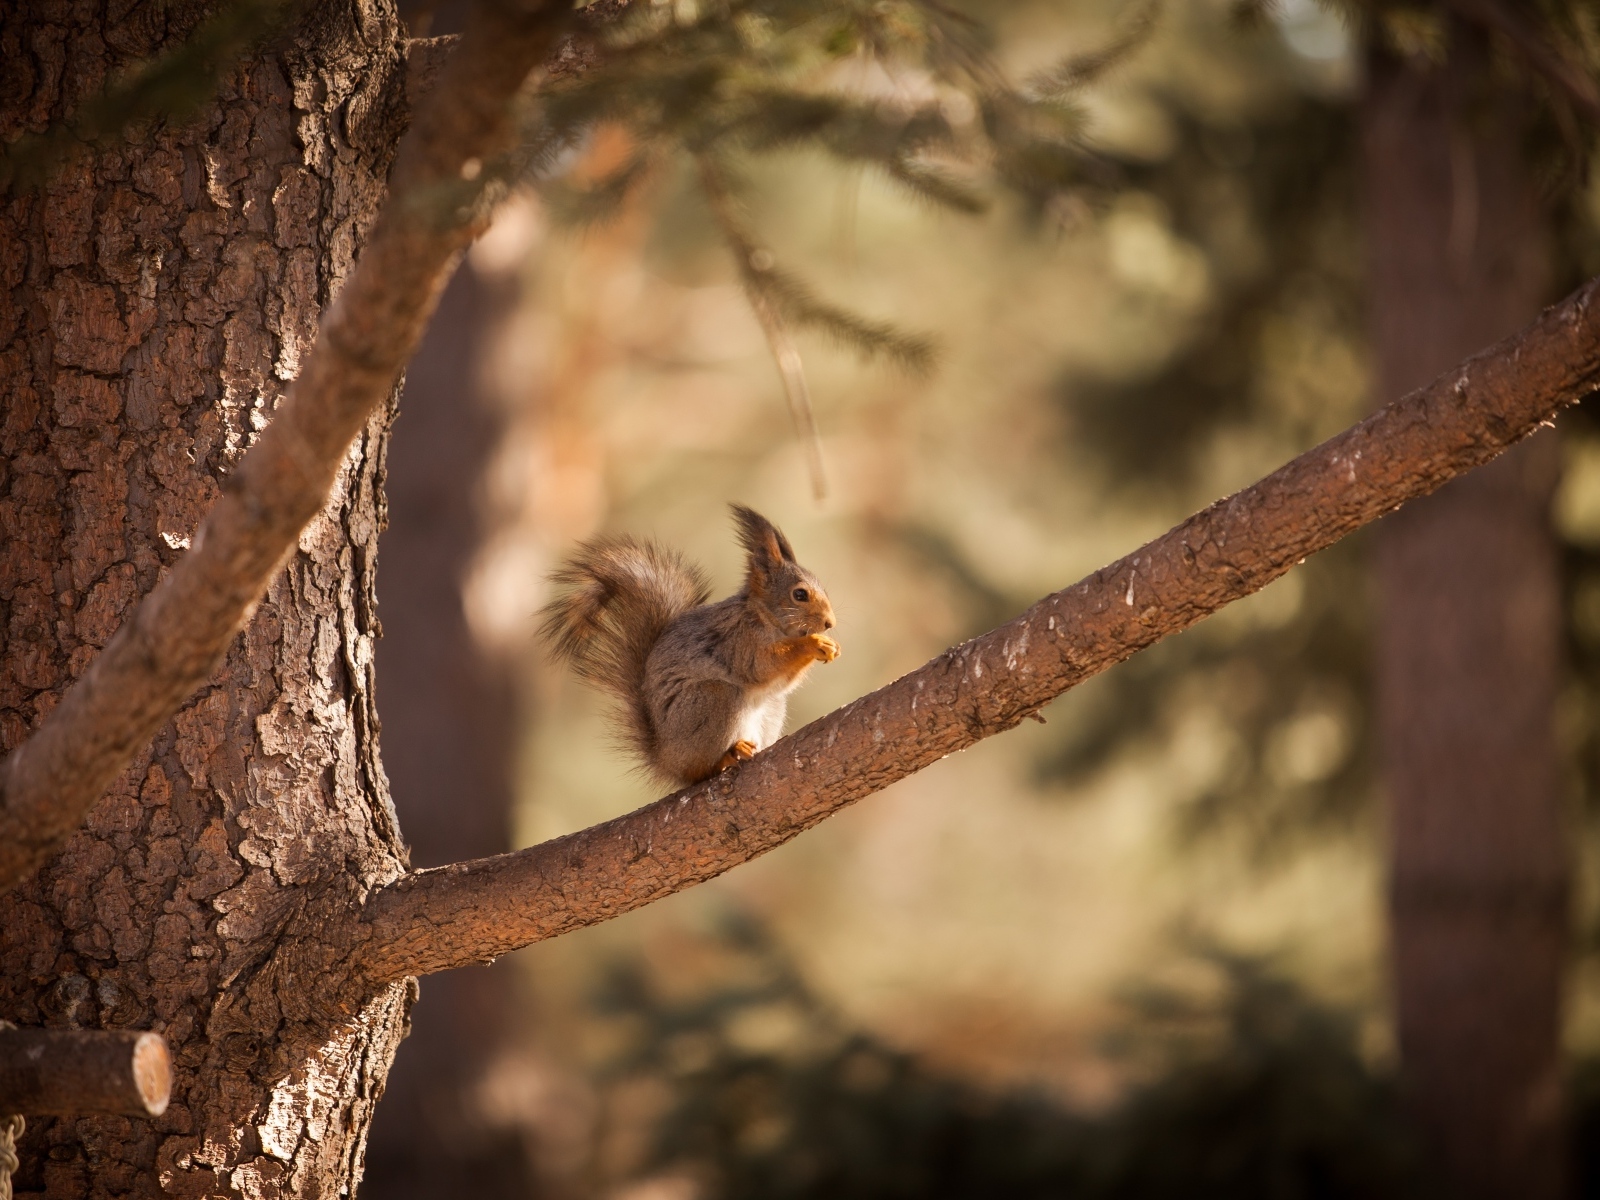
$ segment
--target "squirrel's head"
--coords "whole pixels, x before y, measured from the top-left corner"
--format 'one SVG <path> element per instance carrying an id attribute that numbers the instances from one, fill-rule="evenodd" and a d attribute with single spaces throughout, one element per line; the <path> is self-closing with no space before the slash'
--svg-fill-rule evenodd
<path id="1" fill-rule="evenodd" d="M 826 593 L 814 575 L 797 563 L 792 547 L 780 530 L 763 516 L 744 506 L 734 505 L 732 510 L 741 541 L 747 553 L 746 589 L 752 600 L 785 636 L 824 632 L 835 625 L 835 617 Z"/>

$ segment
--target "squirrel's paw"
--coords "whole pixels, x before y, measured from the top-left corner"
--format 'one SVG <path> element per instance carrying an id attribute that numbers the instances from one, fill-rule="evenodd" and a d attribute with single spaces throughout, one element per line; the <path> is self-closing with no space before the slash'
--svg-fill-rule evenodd
<path id="1" fill-rule="evenodd" d="M 818 660 L 825 663 L 834 661 L 841 655 L 841 649 L 836 641 L 826 635 L 813 633 L 808 636 L 808 640 Z"/>
<path id="2" fill-rule="evenodd" d="M 739 739 L 722 756 L 713 771 L 719 772 L 751 758 L 758 752 L 755 744 L 745 739 Z"/>

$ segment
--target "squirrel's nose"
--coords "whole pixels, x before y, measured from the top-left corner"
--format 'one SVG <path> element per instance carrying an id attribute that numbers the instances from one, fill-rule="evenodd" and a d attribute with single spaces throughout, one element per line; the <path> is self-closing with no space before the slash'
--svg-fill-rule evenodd
<path id="1" fill-rule="evenodd" d="M 823 626 L 824 630 L 830 630 L 835 626 L 836 622 L 833 616 L 830 615 L 824 618 Z"/>

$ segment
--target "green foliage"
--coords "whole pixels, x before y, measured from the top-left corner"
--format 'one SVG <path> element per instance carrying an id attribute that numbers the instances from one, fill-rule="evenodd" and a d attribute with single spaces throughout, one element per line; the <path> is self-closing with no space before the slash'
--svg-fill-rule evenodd
<path id="1" fill-rule="evenodd" d="M 818 151 L 844 166 L 873 168 L 923 202 L 969 214 L 986 209 L 994 186 L 1011 190 L 1037 209 L 1059 192 L 1090 185 L 1094 162 L 1081 145 L 1081 122 L 1065 95 L 1128 54 L 1149 29 L 1149 16 L 1097 57 L 1073 60 L 1029 90 L 1011 86 L 986 53 L 981 25 L 932 0 L 743 0 L 705 5 L 633 5 L 608 29 L 608 45 L 593 68 L 549 87 L 522 155 L 525 168 L 570 223 L 590 223 L 611 216 L 664 158 L 685 153 L 697 162 L 709 205 L 779 362 L 799 423 L 809 426 L 809 403 L 786 329 L 813 327 L 861 353 L 924 371 L 932 362 L 929 342 L 819 298 L 795 271 L 780 267 L 735 204 L 740 174 L 759 157 L 798 150 Z M 593 184 L 573 186 L 562 173 L 589 133 L 605 123 L 626 128 L 637 151 L 624 165 Z"/>
<path id="2" fill-rule="evenodd" d="M 1359 544 L 1345 544 L 1302 565 L 1294 594 L 1297 601 L 1288 615 L 1256 623 L 1212 622 L 1150 651 L 1088 686 L 1075 702 L 1086 715 L 1038 766 L 1043 780 L 1080 784 L 1124 750 L 1153 739 L 1171 740 L 1179 718 L 1201 708 L 1210 716 L 1212 745 L 1224 748 L 1215 770 L 1195 782 L 1178 816 L 1178 834 L 1190 839 L 1231 830 L 1241 831 L 1256 854 L 1266 860 L 1326 835 L 1357 828 L 1373 797 L 1374 731 L 1370 709 L 1369 616 L 1364 555 Z"/>
<path id="3" fill-rule="evenodd" d="M 1071 449 L 1104 472 L 1104 486 L 1125 502 L 1185 505 L 1217 440 L 1245 431 L 1288 445 L 1309 446 L 1360 413 L 1364 398 L 1350 395 L 1330 414 L 1316 391 L 1283 376 L 1281 361 L 1316 345 L 1342 347 L 1352 358 L 1364 341 L 1364 286 L 1357 212 L 1355 116 L 1346 102 L 1290 92 L 1272 103 L 1232 112 L 1193 106 L 1178 94 L 1157 95 L 1172 129 L 1171 150 L 1160 159 L 1117 163 L 1124 188 L 1156 211 L 1174 236 L 1204 253 L 1211 285 L 1208 298 L 1167 352 L 1153 355 L 1143 372 L 1061 378 L 1057 396 Z M 1180 812 L 1179 833 L 1188 837 L 1236 828 L 1262 856 L 1281 852 L 1362 816 L 1373 794 L 1367 597 L 1360 542 L 1340 546 L 1300 567 L 1293 609 L 1268 620 L 1215 619 L 1138 657 L 1069 698 L 1057 746 L 1038 763 L 1043 780 L 1079 786 L 1132 748 L 1172 739 L 1179 718 L 1202 708 L 1211 717 L 1213 743 L 1228 747 L 1218 770 L 1194 783 Z"/>
<path id="4" fill-rule="evenodd" d="M 1312 997 L 1268 961 L 1201 944 L 1194 947 L 1196 959 L 1221 977 L 1220 994 L 1198 996 L 1183 988 L 1147 986 L 1130 994 L 1125 1050 L 1148 1060 L 1144 1083 L 1098 1125 L 1101 1189 L 1086 1194 L 1122 1197 L 1244 1197 L 1425 1196 L 1428 1192 L 1401 1122 L 1394 1086 L 1365 1063 L 1356 1050 L 1358 1031 L 1354 1017 Z"/>
<path id="5" fill-rule="evenodd" d="M 770 250 L 760 244 L 736 206 L 731 182 L 714 160 L 707 159 L 701 164 L 705 193 L 731 251 L 744 288 L 758 306 L 769 306 L 782 321 L 800 327 L 820 330 L 867 358 L 881 355 L 915 371 L 925 371 L 932 366 L 933 348 L 927 339 L 903 333 L 886 323 L 872 321 L 818 298 L 800 277 L 778 267 Z"/>
<path id="6" fill-rule="evenodd" d="M 1498 84 L 1512 82 L 1513 90 L 1538 106 L 1545 128 L 1531 149 L 1543 159 L 1552 191 L 1566 190 L 1585 176 L 1595 145 L 1591 131 L 1600 111 L 1600 5 L 1593 0 L 1476 0 L 1472 3 L 1435 3 L 1431 0 L 1319 0 L 1355 30 L 1359 41 L 1425 66 L 1438 66 L 1459 50 L 1462 34 L 1486 39 L 1497 64 Z M 1241 0 L 1236 9 L 1247 18 L 1277 9 L 1277 0 Z"/>
<path id="7" fill-rule="evenodd" d="M 623 124 L 654 155 L 680 150 L 725 156 L 814 147 L 844 162 L 873 165 L 916 181 L 918 161 L 937 152 L 955 152 L 961 139 L 940 102 L 957 93 L 984 94 L 1000 86 L 973 38 L 974 27 L 929 3 L 852 4 L 812 0 L 754 0 L 722 5 L 684 20 L 682 6 L 633 5 L 616 27 L 597 66 L 552 87 L 544 98 L 532 164 L 545 172 L 600 122 Z M 851 83 L 850 74 L 872 77 L 877 95 Z M 938 204 L 949 198 L 937 189 L 925 195 Z"/>
<path id="8" fill-rule="evenodd" d="M 1081 788 L 1128 751 L 1172 742 L 1183 720 L 1202 710 L 1209 718 L 1209 744 L 1221 748 L 1220 761 L 1204 778 L 1188 781 L 1173 831 L 1185 842 L 1236 831 L 1262 864 L 1277 860 L 1322 836 L 1362 827 L 1374 794 L 1375 733 L 1370 705 L 1370 608 L 1363 540 L 1358 537 L 1298 567 L 1297 577 L 1253 605 L 1207 623 L 1146 651 L 1066 696 L 1052 746 L 1035 763 L 1035 776 L 1042 785 Z M 966 610 L 966 629 L 975 635 L 1014 616 L 1033 598 L 1008 593 L 992 585 L 948 537 L 925 524 L 911 523 L 886 531 L 900 547 L 938 575 Z M 1592 758 L 1600 773 L 1599 737 Z"/>
<path id="9" fill-rule="evenodd" d="M 1419 1195 L 1408 1146 L 1398 1131 L 1392 1088 L 1357 1054 L 1357 1027 L 1349 1016 L 1318 1003 L 1266 962 L 1201 948 L 1197 960 L 1219 984 L 1209 996 L 1174 987 L 1148 987 L 1128 998 L 1126 1033 L 1109 1049 L 1138 1080 L 1107 1113 L 1075 1114 L 1041 1093 L 994 1094 L 936 1071 L 868 1034 L 846 1028 L 814 996 L 772 941 L 749 921 L 732 921 L 726 936 L 742 956 L 748 980 L 685 999 L 668 999 L 638 968 L 618 968 L 602 1001 L 607 1012 L 630 1022 L 636 1037 L 614 1065 L 612 1079 L 649 1077 L 667 1084 L 672 1100 L 656 1131 L 648 1170 L 690 1170 L 717 1200 L 800 1200 L 804 1198 L 1073 1197 L 1110 1200 L 1394 1197 Z M 781 1010 L 797 1033 L 785 1045 L 752 1047 L 742 1027 Z"/>
<path id="10" fill-rule="evenodd" d="M 1348 102 L 1295 97 L 1236 125 L 1165 101 L 1177 132 L 1172 152 L 1154 163 L 1120 163 L 1127 184 L 1159 199 L 1174 232 L 1206 253 L 1215 287 L 1211 301 L 1184 338 L 1142 378 L 1063 378 L 1060 397 L 1070 437 L 1105 465 L 1107 486 L 1136 495 L 1182 493 L 1217 438 L 1230 430 L 1272 431 L 1305 446 L 1326 433 L 1314 411 L 1288 406 L 1268 382 L 1274 333 L 1290 321 L 1306 336 L 1361 347 L 1364 337 L 1354 114 Z M 1347 544 L 1304 565 L 1305 602 L 1292 622 L 1238 632 L 1208 624 L 1127 664 L 1066 702 L 1086 713 L 1040 766 L 1046 778 L 1077 784 L 1125 750 L 1170 733 L 1174 695 L 1205 694 L 1238 741 L 1230 767 L 1181 810 L 1184 833 L 1242 827 L 1263 852 L 1288 846 L 1359 814 L 1374 796 L 1367 604 L 1360 546 Z M 1572 189 L 1571 146 L 1561 139 L 1562 106 L 1572 101 L 1503 31 L 1489 30 L 1503 75 L 1544 106 L 1528 147 L 1557 183 L 1566 289 L 1600 267 L 1600 236 L 1592 194 Z M 1600 710 L 1600 556 L 1591 545 L 1566 545 L 1569 659 L 1570 746 L 1590 811 L 1600 804 L 1600 743 L 1591 714 Z M 1321 778 L 1287 785 L 1270 768 L 1292 712 L 1311 696 L 1340 696 L 1351 734 L 1338 767 Z M 1429 59 L 1449 50 L 1440 10 L 1432 5 L 1335 6 L 1395 51 Z M 1591 80 L 1596 77 L 1596 5 L 1519 6 L 1518 19 Z M 1239 256 L 1219 214 L 1247 227 L 1257 254 Z M 1584 409 L 1563 420 L 1569 437 L 1596 438 L 1595 418 Z M 1243 5 L 1246 17 L 1271 17 L 1272 4 Z"/>
<path id="11" fill-rule="evenodd" d="M 1361 246 L 1356 224 L 1354 121 L 1348 106 L 1301 96 L 1239 122 L 1206 117 L 1167 102 L 1176 131 L 1173 153 L 1157 163 L 1123 163 L 1127 185 L 1159 199 L 1176 233 L 1206 252 L 1218 293 L 1172 354 L 1153 363 L 1147 376 L 1112 380 L 1064 378 L 1061 391 L 1070 436 L 1103 460 L 1111 487 L 1176 490 L 1187 484 L 1210 440 L 1224 427 L 1266 428 L 1308 445 L 1323 414 L 1291 411 L 1266 383 L 1270 337 L 1285 318 L 1296 319 L 1317 336 L 1359 341 L 1364 315 Z M 1241 246 L 1240 227 L 1249 232 Z"/>
<path id="12" fill-rule="evenodd" d="M 1075 56 L 1032 78 L 1027 89 L 1035 96 L 1059 98 L 1069 97 L 1085 86 L 1098 80 L 1117 67 L 1122 65 L 1145 44 L 1155 29 L 1161 10 L 1160 0 L 1145 0 L 1124 23 L 1121 33 L 1106 45 L 1084 54 Z"/>
<path id="13" fill-rule="evenodd" d="M 1563 608 L 1567 675 L 1559 725 L 1578 785 L 1585 833 L 1592 833 L 1600 819 L 1600 721 L 1595 718 L 1600 712 L 1600 545 L 1593 539 L 1593 531 L 1570 531 L 1562 546 Z M 1600 413 L 1583 405 L 1562 418 L 1563 433 L 1570 446 L 1582 449 L 1600 446 Z M 1583 917 L 1579 935 L 1584 948 L 1591 953 L 1600 948 L 1600 914 L 1590 905 Z"/>

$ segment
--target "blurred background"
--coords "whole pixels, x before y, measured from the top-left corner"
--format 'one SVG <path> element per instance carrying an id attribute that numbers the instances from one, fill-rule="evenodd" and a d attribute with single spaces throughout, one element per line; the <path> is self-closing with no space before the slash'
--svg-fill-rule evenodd
<path id="1" fill-rule="evenodd" d="M 987 68 L 1047 92 L 1071 150 L 1072 178 L 1045 189 L 1009 185 L 989 110 L 915 54 L 845 39 L 805 68 L 809 82 L 907 112 L 937 109 L 959 145 L 979 125 L 991 141 L 948 169 L 981 202 L 943 204 L 868 159 L 781 137 L 738 157 L 738 221 L 710 203 L 690 146 L 640 159 L 653 133 L 623 112 L 587 121 L 469 253 L 408 376 L 389 456 L 379 666 L 386 766 L 417 867 L 523 847 L 638 807 L 657 795 L 611 743 L 600 698 L 546 662 L 534 631 L 548 573 L 578 541 L 608 530 L 658 538 L 708 567 L 722 596 L 740 584 L 727 503 L 748 503 L 779 523 L 833 598 L 844 653 L 792 698 L 791 729 L 883 684 L 1135 547 L 1507 332 L 1600 267 L 1600 199 L 1550 83 L 1488 33 L 1455 36 L 1427 5 L 1373 18 L 1297 0 L 1246 11 L 1224 0 L 1016 2 L 971 8 Z M 1427 629 L 1451 628 L 1453 596 L 1491 594 L 1498 534 L 1468 533 L 1467 564 L 1404 623 L 1407 544 L 1437 546 L 1431 527 L 1354 537 L 1201 625 L 1075 690 L 1031 723 L 904 781 L 716 882 L 479 969 L 426 979 L 369 1147 L 365 1194 L 702 1200 L 740 1197 L 1469 1195 L 1460 1148 L 1505 1117 L 1441 1113 L 1428 1099 L 1427 1042 L 1434 1029 L 1466 1037 L 1441 1054 L 1498 1094 L 1495 1041 L 1548 1025 L 1547 1047 L 1501 1054 L 1541 1103 L 1494 1196 L 1600 1192 L 1586 1128 L 1600 1118 L 1600 975 L 1596 971 L 1596 688 L 1600 676 L 1600 428 L 1576 411 L 1501 474 L 1488 508 L 1532 514 L 1509 535 L 1508 572 L 1536 593 L 1538 663 L 1505 670 L 1540 685 L 1509 772 L 1544 789 L 1482 820 L 1489 857 L 1426 851 L 1411 875 L 1396 789 L 1417 720 L 1441 706 L 1383 678 Z M 1444 164 L 1444 213 L 1407 218 L 1448 257 L 1439 288 L 1468 308 L 1483 290 L 1507 312 L 1461 323 L 1468 341 L 1410 379 L 1392 349 L 1434 336 L 1394 324 L 1422 304 L 1394 273 L 1410 236 L 1384 201 L 1385 155 Z M 785 329 L 802 355 L 817 438 L 794 415 L 738 256 L 786 271 L 870 328 L 863 337 Z M 1484 978 L 1538 979 L 1528 1019 L 1452 1017 L 1445 1007 Z M 1538 963 L 1479 961 L 1465 913 L 1488 914 L 1492 939 L 1557 948 Z M 1415 98 L 1436 85 L 1469 115 L 1438 139 L 1417 123 Z M 1577 50 L 1595 44 L 1585 5 L 1556 6 Z M 1522 701 L 1498 692 L 1475 702 L 1495 730 Z M 413 8 L 416 32 L 449 32 L 451 9 Z M 1438 653 L 1450 664 L 1494 655 L 1471 635 Z M 1488 904 L 1467 905 L 1472 862 L 1490 875 Z M 1537 846 L 1503 824 L 1532 816 Z M 1420 1001 L 1398 1003 L 1396 962 Z M 653 6 L 689 26 L 694 5 Z M 1534 202 L 1496 199 L 1508 178 Z"/>

